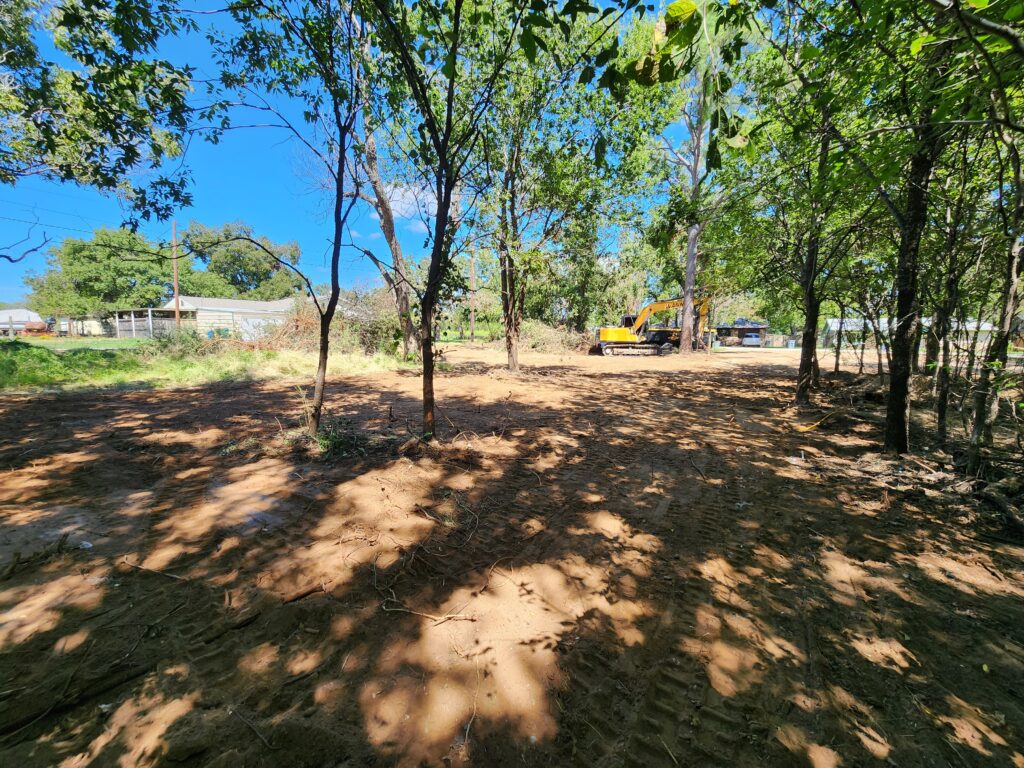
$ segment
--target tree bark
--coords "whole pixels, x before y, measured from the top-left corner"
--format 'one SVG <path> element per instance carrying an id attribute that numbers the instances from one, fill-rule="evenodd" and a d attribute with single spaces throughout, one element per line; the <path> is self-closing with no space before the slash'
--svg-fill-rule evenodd
<path id="1" fill-rule="evenodd" d="M 345 153 L 340 151 L 335 170 L 334 183 L 334 201 L 332 214 L 333 226 L 333 236 L 330 267 L 331 288 L 327 304 L 322 310 L 320 319 L 318 363 L 314 386 L 314 393 L 307 427 L 310 437 L 316 438 L 319 432 L 322 416 L 326 379 L 326 373 L 329 355 L 330 329 L 336 310 L 340 294 L 339 268 L 344 225 L 347 214 L 345 210 Z M 346 129 L 342 130 L 339 145 L 346 148 L 348 138 Z"/>
<path id="2" fill-rule="evenodd" d="M 694 347 L 694 339 L 693 334 L 695 322 L 694 314 L 696 283 L 696 274 L 698 243 L 701 228 L 700 224 L 692 224 L 687 231 L 687 245 L 684 262 L 685 275 L 683 289 L 683 305 L 681 309 L 680 343 L 679 352 L 685 354 L 692 352 Z"/>
<path id="3" fill-rule="evenodd" d="M 937 307 L 932 316 L 932 321 L 928 329 L 925 334 L 925 371 L 937 380 L 937 367 L 939 359 L 941 342 L 940 319 L 941 309 Z"/>
<path id="4" fill-rule="evenodd" d="M 840 313 L 839 324 L 837 332 L 833 373 L 837 375 L 840 371 L 840 358 L 842 349 L 842 345 L 846 307 L 844 303 L 839 302 Z"/>
<path id="5" fill-rule="evenodd" d="M 890 382 L 885 427 L 885 448 L 899 454 L 908 452 L 910 448 L 909 432 L 910 420 L 910 382 L 919 320 L 918 309 L 919 252 L 921 239 L 928 215 L 928 187 L 938 150 L 938 139 L 931 130 L 925 130 L 919 140 L 919 148 L 912 157 L 907 180 L 907 196 L 900 228 L 900 239 L 897 257 L 895 333 L 891 333 Z M 931 115 L 926 113 L 922 122 L 927 123 Z"/>
<path id="6" fill-rule="evenodd" d="M 999 325 L 996 329 L 980 369 L 978 382 L 975 388 L 973 400 L 973 422 L 968 448 L 967 472 L 973 474 L 978 472 L 984 459 L 984 452 L 992 443 L 992 429 L 998 410 L 998 395 L 1001 384 L 1000 378 L 1007 365 L 1009 343 L 1015 317 L 1020 307 L 1020 288 L 1023 247 L 1015 226 L 1014 235 L 1005 264 Z"/>
<path id="7" fill-rule="evenodd" d="M 805 289 L 804 296 L 804 322 L 801 340 L 801 352 L 795 400 L 799 404 L 810 404 L 810 394 L 814 380 L 814 362 L 816 349 L 817 327 L 820 311 L 820 301 L 814 292 L 813 285 Z"/>
<path id="8" fill-rule="evenodd" d="M 477 285 L 475 263 L 475 252 L 470 250 L 469 277 L 469 316 L 470 340 L 475 342 L 476 318 L 476 299 Z"/>
<path id="9" fill-rule="evenodd" d="M 409 358 L 418 352 L 419 348 L 416 328 L 412 318 L 410 292 L 403 252 L 396 233 L 394 213 L 379 170 L 378 158 L 371 114 L 368 106 L 364 106 L 363 115 L 365 130 L 363 160 L 363 167 L 374 193 L 373 205 L 379 219 L 380 228 L 391 254 L 392 263 L 390 268 L 377 260 L 372 259 L 392 293 L 402 334 L 402 347 L 403 357 Z"/>

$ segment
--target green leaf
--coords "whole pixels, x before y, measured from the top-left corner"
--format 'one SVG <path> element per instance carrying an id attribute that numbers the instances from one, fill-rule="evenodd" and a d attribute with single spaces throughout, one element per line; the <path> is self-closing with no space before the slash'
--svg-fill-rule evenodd
<path id="1" fill-rule="evenodd" d="M 690 19 L 695 13 L 697 9 L 696 3 L 691 0 L 675 0 L 675 2 L 671 3 L 666 10 L 666 19 L 669 26 L 681 25 Z"/>
<path id="2" fill-rule="evenodd" d="M 932 42 L 937 39 L 935 35 L 927 34 L 913 40 L 910 45 L 910 52 L 912 56 L 918 56 L 925 44 Z"/>
<path id="3" fill-rule="evenodd" d="M 749 140 L 747 136 L 740 134 L 735 134 L 737 135 L 722 138 L 722 140 L 729 146 L 735 149 L 743 149 L 749 144 Z"/>
<path id="4" fill-rule="evenodd" d="M 1003 17 L 1005 21 L 1014 22 L 1018 21 L 1024 17 L 1024 2 L 1016 2 L 1008 8 Z"/>
<path id="5" fill-rule="evenodd" d="M 595 68 L 589 65 L 584 67 L 579 77 L 578 83 L 586 85 L 590 83 L 595 75 Z"/>
<path id="6" fill-rule="evenodd" d="M 519 38 L 520 46 L 528 61 L 532 64 L 536 63 L 537 49 L 537 42 L 535 36 L 527 27 L 523 31 Z"/>
<path id="7" fill-rule="evenodd" d="M 454 56 L 447 57 L 441 69 L 441 72 L 446 79 L 450 81 L 455 77 L 456 67 L 456 61 Z"/>
<path id="8" fill-rule="evenodd" d="M 600 67 L 604 66 L 615 57 L 618 51 L 618 43 L 617 40 L 600 52 L 597 56 L 595 62 L 596 66 Z"/>
<path id="9" fill-rule="evenodd" d="M 989 5 L 989 0 L 966 0 L 967 4 L 971 6 L 976 9 L 986 9 Z"/>

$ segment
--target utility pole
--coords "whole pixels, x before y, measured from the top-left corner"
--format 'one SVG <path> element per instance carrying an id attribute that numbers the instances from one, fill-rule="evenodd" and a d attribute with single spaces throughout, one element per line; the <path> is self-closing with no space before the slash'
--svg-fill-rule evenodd
<path id="1" fill-rule="evenodd" d="M 475 302 L 477 286 L 476 287 L 475 250 L 470 250 L 469 288 L 470 292 L 469 300 L 470 314 L 470 340 L 475 342 L 475 331 L 476 309 Z"/>
<path id="2" fill-rule="evenodd" d="M 179 283 L 178 257 L 177 250 L 176 224 L 176 220 L 172 220 L 172 257 L 174 305 L 176 330 L 179 333 L 181 329 L 180 306 Z"/>

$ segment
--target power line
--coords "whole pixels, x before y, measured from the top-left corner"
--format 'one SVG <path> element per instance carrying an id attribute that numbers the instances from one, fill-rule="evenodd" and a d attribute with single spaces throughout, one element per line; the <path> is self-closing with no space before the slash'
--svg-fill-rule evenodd
<path id="1" fill-rule="evenodd" d="M 92 234 L 92 231 L 83 229 L 48 223 L 41 222 L 37 220 L 33 220 L 4 216 L 0 216 L 0 220 L 4 220 L 19 223 L 28 224 L 33 226 L 37 226 L 63 230 L 88 234 Z"/>
<path id="2" fill-rule="evenodd" d="M 43 211 L 79 220 L 88 223 L 100 223 L 95 219 L 90 219 L 79 214 L 60 210 L 11 200 L 0 199 L 0 203 L 8 205 L 12 205 L 32 211 Z"/>

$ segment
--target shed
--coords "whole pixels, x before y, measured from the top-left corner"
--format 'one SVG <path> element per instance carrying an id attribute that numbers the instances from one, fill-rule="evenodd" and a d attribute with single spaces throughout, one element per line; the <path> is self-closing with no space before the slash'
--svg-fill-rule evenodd
<path id="1" fill-rule="evenodd" d="M 257 338 L 285 320 L 295 307 L 296 298 L 289 298 L 272 301 L 265 301 L 187 296 L 183 295 L 179 297 L 181 311 L 194 315 L 196 330 L 202 335 L 225 331 L 244 339 Z M 160 311 L 174 310 L 175 302 L 171 298 Z"/>
<path id="2" fill-rule="evenodd" d="M 43 323 L 42 318 L 36 313 L 26 308 L 20 307 L 5 309 L 0 310 L 0 335 L 12 337 L 26 332 L 26 324 L 38 324 Z"/>

